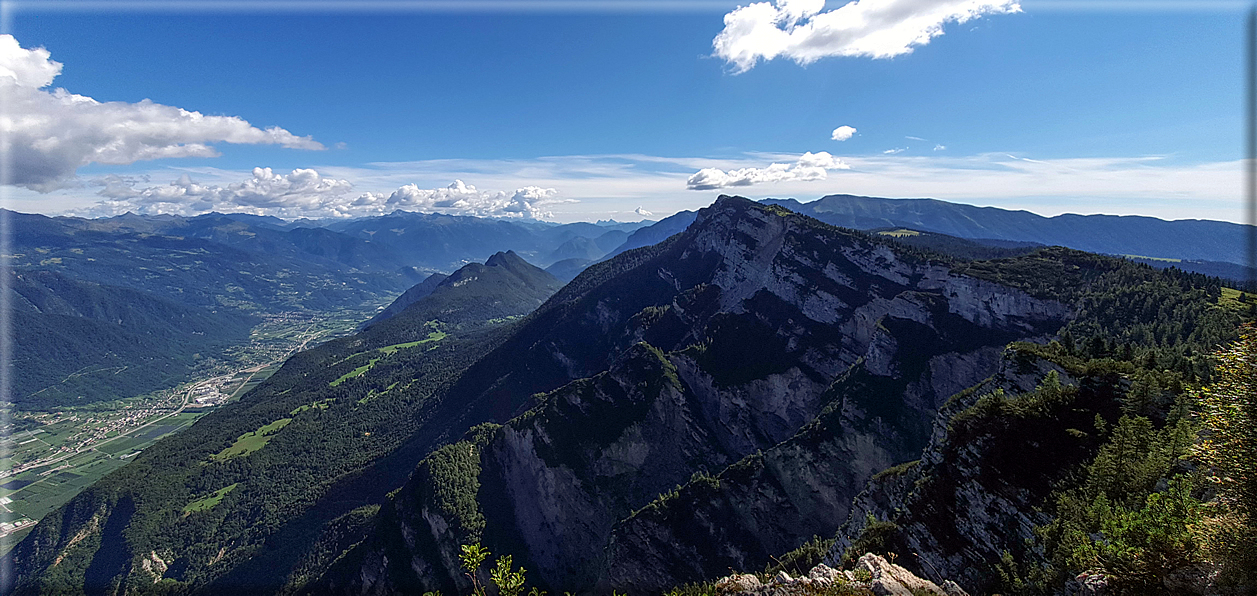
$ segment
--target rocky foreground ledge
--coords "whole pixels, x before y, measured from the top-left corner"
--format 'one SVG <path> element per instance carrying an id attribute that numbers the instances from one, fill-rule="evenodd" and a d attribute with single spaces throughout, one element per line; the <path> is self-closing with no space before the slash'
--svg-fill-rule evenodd
<path id="1" fill-rule="evenodd" d="M 918 577 L 906 569 L 890 562 L 880 556 L 870 553 L 859 558 L 854 571 L 840 571 L 823 564 L 817 565 L 807 575 L 795 578 L 784 572 L 780 572 L 767 583 L 761 581 L 757 576 L 749 574 L 732 575 L 719 580 L 715 586 L 715 593 L 721 596 L 795 596 L 860 595 L 871 594 L 879 596 L 968 596 L 967 592 L 948 579 L 942 586 Z"/>

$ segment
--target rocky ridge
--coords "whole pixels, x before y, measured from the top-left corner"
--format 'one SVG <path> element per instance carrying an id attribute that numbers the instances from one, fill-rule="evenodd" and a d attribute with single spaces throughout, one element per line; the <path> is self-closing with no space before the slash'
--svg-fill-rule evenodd
<path id="1" fill-rule="evenodd" d="M 916 456 L 926 444 L 934 413 L 947 397 L 994 372 L 1001 346 L 1016 339 L 1038 336 L 1058 329 L 1070 312 L 1065 305 L 950 271 L 945 263 L 778 209 L 726 196 L 701 213 L 689 230 L 640 257 L 632 252 L 603 265 L 621 268 L 614 276 L 594 266 L 549 301 L 507 344 L 527 345 L 507 371 L 518 384 L 524 361 L 531 371 L 560 370 L 578 380 L 546 393 L 521 415 L 455 444 L 469 459 L 458 471 L 462 497 L 453 501 L 431 487 L 443 463 L 430 457 L 382 515 L 376 531 L 330 578 L 329 589 L 380 594 L 465 587 L 452 554 L 460 543 L 483 542 L 495 552 L 510 552 L 548 589 L 617 589 L 643 593 L 714 576 L 726 568 L 751 568 L 817 534 L 831 534 L 844 519 L 850 499 L 876 471 Z M 591 336 L 626 346 L 603 372 L 579 378 L 598 364 L 581 350 Z M 712 505 L 716 512 L 702 528 L 678 527 L 677 520 L 703 519 Z M 711 498 L 711 491 L 728 490 L 748 498 Z M 714 553 L 695 543 L 721 545 Z M 514 393 L 497 386 L 502 400 Z M 689 561 L 688 567 L 659 563 Z"/>

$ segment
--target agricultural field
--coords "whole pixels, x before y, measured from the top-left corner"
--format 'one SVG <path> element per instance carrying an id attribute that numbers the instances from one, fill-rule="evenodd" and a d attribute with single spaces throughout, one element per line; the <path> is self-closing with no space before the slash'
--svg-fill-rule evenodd
<path id="1" fill-rule="evenodd" d="M 26 534 L 44 516 L 157 441 L 187 427 L 216 406 L 242 397 L 277 371 L 291 354 L 326 340 L 351 333 L 361 321 L 371 316 L 374 307 L 320 314 L 285 314 L 268 317 L 252 331 L 249 343 L 228 349 L 221 359 L 208 358 L 194 378 L 169 389 L 80 407 L 33 411 L 14 411 L 4 434 L 8 436 L 10 455 L 7 468 L 0 476 L 0 556 Z M 253 445 L 269 438 L 267 432 L 258 432 L 259 436 L 243 441 L 241 449 L 258 448 Z"/>
<path id="2" fill-rule="evenodd" d="M 35 451 L 31 445 L 44 445 L 44 450 L 59 454 L 51 463 L 30 467 L 0 480 L 0 511 L 6 518 L 8 534 L 5 541 L 6 546 L 16 543 L 44 515 L 60 506 L 82 490 L 122 465 L 160 438 L 188 427 L 203 415 L 203 412 L 183 412 L 162 418 L 159 422 L 143 426 L 96 443 L 76 451 L 65 441 L 79 433 L 69 432 L 63 427 L 76 418 L 70 417 L 54 426 L 51 432 L 36 431 L 24 433 L 13 439 L 20 444 L 27 441 L 15 455 L 24 454 L 28 457 Z"/>

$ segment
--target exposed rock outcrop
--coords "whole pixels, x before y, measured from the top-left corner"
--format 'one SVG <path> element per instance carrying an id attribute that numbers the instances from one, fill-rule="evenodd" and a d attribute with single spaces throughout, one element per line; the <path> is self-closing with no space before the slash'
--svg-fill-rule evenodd
<path id="1" fill-rule="evenodd" d="M 969 596 L 961 587 L 949 580 L 941 586 L 922 578 L 876 554 L 869 553 L 862 556 L 856 564 L 856 571 L 838 571 L 824 564 L 816 565 L 806 576 L 792 577 L 784 571 L 778 572 L 769 582 L 761 582 L 758 576 L 747 574 L 736 574 L 718 580 L 715 584 L 715 593 L 721 596 L 802 596 L 837 587 L 846 588 L 843 593 L 868 594 L 879 596 Z"/>

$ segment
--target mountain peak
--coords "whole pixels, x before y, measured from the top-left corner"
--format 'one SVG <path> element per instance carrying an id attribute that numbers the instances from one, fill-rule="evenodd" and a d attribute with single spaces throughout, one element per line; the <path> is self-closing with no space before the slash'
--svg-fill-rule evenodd
<path id="1" fill-rule="evenodd" d="M 711 215 L 718 213 L 732 215 L 748 215 L 754 213 L 780 215 L 786 215 L 792 213 L 789 209 L 785 209 L 775 203 L 759 202 L 741 196 L 721 195 L 709 207 L 700 210 L 699 220 L 704 219 L 704 214 Z"/>
<path id="2" fill-rule="evenodd" d="M 710 207 L 713 208 L 747 208 L 759 204 L 754 201 L 744 197 L 733 195 L 725 195 L 723 194 L 718 196 L 716 200 Z"/>
<path id="3" fill-rule="evenodd" d="M 785 217 L 795 213 L 776 205 L 760 203 L 740 196 L 721 195 L 710 206 L 699 210 L 694 223 L 690 228 L 702 242 L 714 246 L 728 244 L 732 238 L 728 234 L 735 230 L 766 240 L 768 236 L 783 234 L 788 225 Z"/>
<path id="4" fill-rule="evenodd" d="M 523 260 L 513 250 L 501 251 L 494 254 L 485 261 L 485 266 L 501 266 L 508 267 Z"/>

